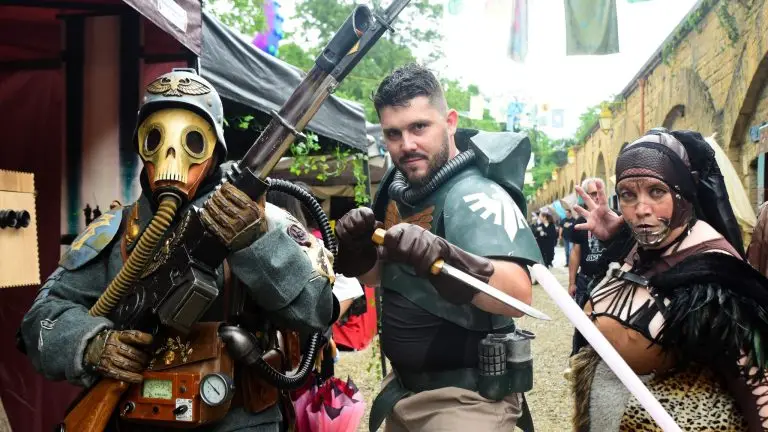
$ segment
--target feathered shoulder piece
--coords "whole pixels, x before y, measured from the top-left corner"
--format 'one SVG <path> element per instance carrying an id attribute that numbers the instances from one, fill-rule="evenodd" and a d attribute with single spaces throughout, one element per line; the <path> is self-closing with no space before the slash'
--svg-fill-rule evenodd
<path id="1" fill-rule="evenodd" d="M 695 254 L 685 259 L 670 269 L 651 278 L 650 285 L 656 294 L 669 301 L 664 314 L 665 323 L 657 339 L 663 347 L 673 348 L 681 354 L 683 361 L 725 361 L 735 365 L 741 357 L 741 353 L 746 354 L 748 361 L 747 370 L 755 365 L 762 373 L 766 368 L 766 356 L 761 341 L 768 340 L 768 279 L 744 261 L 729 255 L 714 252 Z"/>

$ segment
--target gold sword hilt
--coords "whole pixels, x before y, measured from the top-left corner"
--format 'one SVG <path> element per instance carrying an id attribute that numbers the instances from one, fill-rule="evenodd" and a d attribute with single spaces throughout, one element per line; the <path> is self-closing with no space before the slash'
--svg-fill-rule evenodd
<path id="1" fill-rule="evenodd" d="M 386 234 L 386 230 L 380 228 L 376 229 L 372 237 L 373 242 L 378 245 L 383 245 L 384 241 L 384 238 Z M 443 259 L 438 259 L 432 264 L 430 268 L 430 272 L 434 275 L 439 275 L 441 272 L 445 263 Z"/>

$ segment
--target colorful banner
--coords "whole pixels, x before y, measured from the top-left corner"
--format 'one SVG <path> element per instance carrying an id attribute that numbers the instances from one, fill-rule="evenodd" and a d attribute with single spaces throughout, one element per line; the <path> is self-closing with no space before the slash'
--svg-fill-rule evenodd
<path id="1" fill-rule="evenodd" d="M 616 0 L 565 0 L 566 34 L 566 55 L 601 55 L 619 53 L 618 26 Z"/>
<path id="2" fill-rule="evenodd" d="M 528 15 L 527 0 L 513 0 L 513 14 L 511 26 L 511 32 L 509 46 L 509 55 L 512 60 L 519 62 L 524 62 L 528 51 Z"/>

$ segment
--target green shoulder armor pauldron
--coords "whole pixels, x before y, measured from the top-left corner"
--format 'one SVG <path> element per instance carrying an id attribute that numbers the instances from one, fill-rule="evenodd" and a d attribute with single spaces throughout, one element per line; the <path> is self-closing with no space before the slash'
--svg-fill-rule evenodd
<path id="1" fill-rule="evenodd" d="M 542 261 L 539 249 L 524 215 L 508 193 L 496 183 L 479 175 L 475 175 L 463 179 L 453 186 L 447 195 L 442 217 L 446 239 L 450 242 L 459 245 L 468 252 L 478 255 L 495 258 L 513 258 L 528 264 L 538 263 Z"/>

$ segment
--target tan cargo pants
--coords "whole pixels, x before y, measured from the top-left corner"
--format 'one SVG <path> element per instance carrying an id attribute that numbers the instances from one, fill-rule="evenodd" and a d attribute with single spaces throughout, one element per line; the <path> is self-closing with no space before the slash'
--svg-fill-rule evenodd
<path id="1" fill-rule="evenodd" d="M 469 432 L 514 431 L 517 421 L 522 415 L 520 394 L 513 394 L 500 401 L 493 401 L 482 397 L 479 393 L 455 387 L 420 392 L 402 399 L 397 403 L 385 422 L 385 432 Z M 390 372 L 382 384 L 382 389 L 393 379 L 394 375 Z"/>

